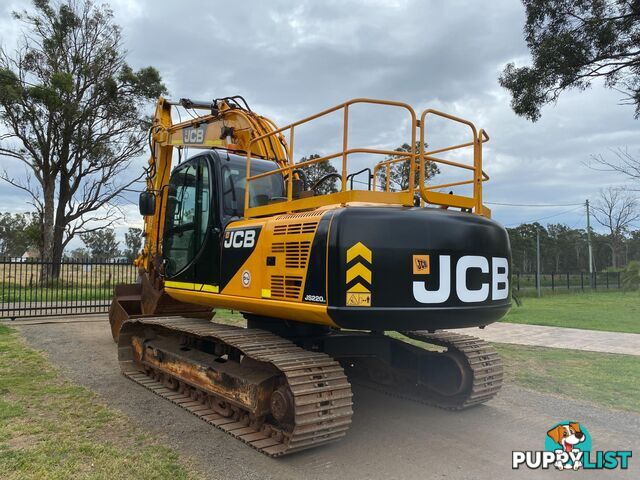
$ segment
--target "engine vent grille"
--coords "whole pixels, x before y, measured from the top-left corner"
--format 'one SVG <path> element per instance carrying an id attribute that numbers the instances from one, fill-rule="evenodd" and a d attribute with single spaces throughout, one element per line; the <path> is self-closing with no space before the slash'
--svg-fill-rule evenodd
<path id="1" fill-rule="evenodd" d="M 281 235 L 304 234 L 309 234 L 314 233 L 317 227 L 318 223 L 316 220 L 311 222 L 297 223 L 275 225 L 274 230 L 274 235 Z"/>
<path id="2" fill-rule="evenodd" d="M 272 244 L 272 253 L 285 253 L 285 268 L 305 268 L 307 264 L 310 252 L 311 245 L 311 241 L 303 241 L 299 242 L 276 242 Z"/>
<path id="3" fill-rule="evenodd" d="M 303 280 L 301 276 L 294 276 L 272 275 L 271 278 L 271 298 L 277 298 L 297 300 L 300 297 Z"/>
<path id="4" fill-rule="evenodd" d="M 278 220 L 284 220 L 302 218 L 320 217 L 326 212 L 322 211 L 320 212 L 314 211 L 310 212 L 305 212 L 292 214 L 280 215 L 275 218 Z"/>

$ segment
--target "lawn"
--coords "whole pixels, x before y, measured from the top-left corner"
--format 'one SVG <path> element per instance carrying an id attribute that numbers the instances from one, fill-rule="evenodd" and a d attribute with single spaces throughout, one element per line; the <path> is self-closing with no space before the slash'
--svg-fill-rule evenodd
<path id="1" fill-rule="evenodd" d="M 182 462 L 177 454 L 134 425 L 122 415 L 100 403 L 95 394 L 64 379 L 56 369 L 50 365 L 42 354 L 28 347 L 15 331 L 0 324 L 0 478 L 10 480 L 14 479 L 119 478 L 135 478 L 146 479 L 167 478 L 178 479 L 195 478 L 195 472 Z"/>
<path id="2" fill-rule="evenodd" d="M 588 402 L 611 408 L 640 413 L 640 381 L 640 357 L 628 355 L 620 355 L 526 346 L 499 344 L 494 344 L 504 360 L 507 381 L 538 391 L 566 397 L 582 402 Z"/>
<path id="3" fill-rule="evenodd" d="M 618 292 L 579 293 L 556 295 L 549 295 L 538 298 L 522 298 L 523 305 L 519 307 L 515 306 L 503 321 L 515 323 L 565 327 L 631 333 L 640 333 L 640 292 Z"/>
<path id="4" fill-rule="evenodd" d="M 55 285 L 49 287 L 35 288 L 24 287 L 15 285 L 0 284 L 0 303 L 12 303 L 36 305 L 42 302 L 76 302 L 100 300 L 106 301 L 110 301 L 113 295 L 113 285 L 89 286 L 60 285 L 59 287 Z"/>

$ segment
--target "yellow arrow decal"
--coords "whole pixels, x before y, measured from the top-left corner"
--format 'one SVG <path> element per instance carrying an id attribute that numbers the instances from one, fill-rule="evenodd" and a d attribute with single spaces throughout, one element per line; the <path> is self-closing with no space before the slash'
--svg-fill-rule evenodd
<path id="1" fill-rule="evenodd" d="M 358 256 L 361 256 L 370 263 L 372 263 L 372 251 L 360 242 L 358 242 L 347 250 L 347 264 L 352 260 Z"/>
<path id="2" fill-rule="evenodd" d="M 363 285 L 359 282 L 358 282 L 348 290 L 348 293 L 370 293 L 370 290 L 368 289 Z"/>
<path id="3" fill-rule="evenodd" d="M 371 271 L 361 263 L 357 263 L 347 270 L 346 277 L 346 282 L 348 283 L 355 278 L 359 276 L 371 284 Z"/>

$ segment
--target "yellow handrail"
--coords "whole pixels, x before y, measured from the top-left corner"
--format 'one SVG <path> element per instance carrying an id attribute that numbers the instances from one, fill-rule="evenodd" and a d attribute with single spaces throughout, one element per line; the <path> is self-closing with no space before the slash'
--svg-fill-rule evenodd
<path id="1" fill-rule="evenodd" d="M 480 215 L 488 215 L 490 211 L 482 205 L 482 182 L 490 179 L 482 168 L 482 145 L 490 139 L 484 129 L 477 130 L 472 122 L 446 113 L 431 109 L 423 110 L 419 122 L 412 107 L 405 103 L 392 101 L 361 98 L 357 98 L 343 103 L 262 135 L 251 139 L 247 153 L 247 165 L 245 197 L 244 201 L 246 218 L 269 214 L 297 211 L 324 205 L 343 203 L 350 201 L 371 201 L 383 203 L 401 203 L 409 207 L 414 204 L 413 192 L 418 192 L 424 201 L 430 204 L 458 207 L 471 210 Z M 394 107 L 402 109 L 407 112 L 411 123 L 410 143 L 412 147 L 410 152 L 372 148 L 349 148 L 349 121 L 350 107 L 356 104 L 368 104 Z M 294 160 L 294 143 L 296 127 L 341 110 L 343 115 L 342 150 L 296 164 Z M 293 199 L 293 170 L 342 157 L 341 173 L 342 183 L 340 192 L 324 195 L 320 198 L 308 199 Z M 471 133 L 471 141 L 425 152 L 426 121 L 429 116 L 437 116 L 467 126 Z M 287 155 L 286 162 L 281 162 L 279 168 L 251 176 L 251 164 L 253 144 L 271 136 L 283 137 L 288 132 Z M 348 156 L 357 153 L 364 153 L 389 157 L 374 166 L 372 191 L 347 191 Z M 273 205 L 255 207 L 250 205 L 250 182 L 275 174 L 285 175 L 287 179 L 287 200 Z M 425 161 L 430 161 L 468 170 L 473 172 L 473 179 L 436 185 L 426 185 Z M 390 177 L 391 165 L 403 161 L 409 161 L 408 189 L 393 193 L 390 188 Z M 469 147 L 473 147 L 473 166 L 437 157 L 435 155 Z M 473 197 L 440 193 L 433 190 L 469 184 L 473 184 Z M 381 168 L 385 168 L 387 173 L 385 191 L 376 191 L 376 177 Z M 419 176 L 418 185 L 415 185 L 415 173 L 417 167 Z M 419 152 L 415 149 L 419 129 Z"/>

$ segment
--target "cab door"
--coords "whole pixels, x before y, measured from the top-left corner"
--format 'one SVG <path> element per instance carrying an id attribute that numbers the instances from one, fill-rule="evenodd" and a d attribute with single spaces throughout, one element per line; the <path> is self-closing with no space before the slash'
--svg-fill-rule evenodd
<path id="1" fill-rule="evenodd" d="M 217 286 L 219 282 L 220 268 L 220 221 L 218 211 L 219 202 L 214 180 L 211 155 L 207 153 L 193 158 L 176 168 L 171 176 L 168 188 L 163 245 L 163 253 L 166 278 L 175 281 L 195 284 L 197 291 L 202 284 Z"/>

